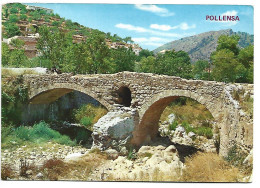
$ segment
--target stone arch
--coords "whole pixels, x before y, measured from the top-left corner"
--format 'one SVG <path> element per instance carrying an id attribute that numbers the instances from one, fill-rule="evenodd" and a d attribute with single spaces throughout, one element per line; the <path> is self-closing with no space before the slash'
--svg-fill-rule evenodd
<path id="1" fill-rule="evenodd" d="M 217 122 L 220 121 L 219 114 L 217 111 L 215 104 L 214 106 L 214 101 L 211 100 L 212 97 L 207 95 L 203 96 L 193 92 L 185 90 L 167 90 L 154 95 L 150 100 L 144 102 L 144 105 L 140 108 L 139 113 L 139 124 L 135 129 L 133 133 L 133 137 L 132 142 L 135 145 L 141 145 L 142 143 L 149 142 L 152 138 L 156 136 L 158 132 L 158 123 L 161 115 L 165 108 L 175 99 L 179 97 L 186 97 L 191 98 L 204 105 L 209 111 Z"/>
<path id="2" fill-rule="evenodd" d="M 54 84 L 45 85 L 44 87 L 40 87 L 40 88 L 30 90 L 29 95 L 29 102 L 32 104 L 44 104 L 48 103 L 53 102 L 62 96 L 73 91 L 78 91 L 88 95 L 96 100 L 106 108 L 108 109 L 106 110 L 110 110 L 113 108 L 111 104 L 110 104 L 105 100 L 100 97 L 100 96 L 93 92 L 88 88 L 83 87 L 75 84 L 65 83 L 52 83 Z"/>

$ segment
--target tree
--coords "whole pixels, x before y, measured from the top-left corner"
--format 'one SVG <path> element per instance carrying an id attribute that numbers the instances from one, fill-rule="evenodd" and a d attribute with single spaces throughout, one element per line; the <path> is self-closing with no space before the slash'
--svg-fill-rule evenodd
<path id="1" fill-rule="evenodd" d="M 7 66 L 9 61 L 9 56 L 10 58 L 9 54 L 10 56 L 9 52 L 9 48 L 7 44 L 2 42 L 2 59 L 1 57 L 2 64 L 3 66 Z"/>
<path id="2" fill-rule="evenodd" d="M 236 81 L 239 82 L 249 83 L 253 83 L 253 78 L 254 66 L 253 62 L 254 56 L 254 49 L 253 45 L 250 45 L 245 48 L 240 50 L 238 57 L 238 60 L 241 65 L 240 65 L 239 69 L 239 73 L 238 77 Z"/>
<path id="3" fill-rule="evenodd" d="M 41 15 L 46 15 L 48 13 L 44 10 L 40 10 L 39 13 Z"/>
<path id="4" fill-rule="evenodd" d="M 156 58 L 153 56 L 150 56 L 146 57 L 142 57 L 141 61 L 137 64 L 138 66 L 138 72 L 151 73 L 155 73 L 156 71 L 157 65 Z"/>
<path id="5" fill-rule="evenodd" d="M 27 12 L 26 8 L 22 9 L 21 8 L 20 14 L 26 14 Z"/>
<path id="6" fill-rule="evenodd" d="M 238 35 L 234 35 L 230 36 L 226 35 L 221 35 L 218 39 L 218 45 L 216 51 L 219 51 L 223 49 L 228 49 L 234 53 L 234 55 L 238 55 L 239 51 L 238 45 L 239 37 Z"/>
<path id="7" fill-rule="evenodd" d="M 17 20 L 19 20 L 17 15 L 10 15 L 9 20 L 11 23 L 15 23 L 19 21 Z"/>
<path id="8" fill-rule="evenodd" d="M 89 73 L 95 73 L 93 74 L 100 73 L 109 73 L 113 72 L 113 63 L 111 59 L 109 58 L 110 52 L 105 40 L 105 35 L 100 33 L 96 31 L 92 31 L 91 35 L 88 37 L 85 43 L 90 55 L 88 60 L 90 65 Z"/>
<path id="9" fill-rule="evenodd" d="M 208 70 L 209 66 L 209 62 L 204 60 L 200 60 L 196 62 L 195 63 L 193 69 L 193 75 L 195 79 L 199 79 L 206 80 L 209 78 L 209 72 Z"/>
<path id="10" fill-rule="evenodd" d="M 111 57 L 112 57 L 114 62 L 115 62 L 116 67 L 115 68 L 115 72 L 130 71 L 134 71 L 135 61 L 136 57 L 134 53 L 131 48 L 128 49 L 124 47 L 120 47 L 122 48 L 115 49 L 111 49 Z"/>
<path id="11" fill-rule="evenodd" d="M 7 19 L 9 15 L 8 10 L 9 9 L 5 9 L 5 18 Z"/>
<path id="12" fill-rule="evenodd" d="M 13 67 L 23 67 L 28 59 L 26 55 L 25 54 L 23 49 L 15 49 L 11 51 L 9 59 L 8 66 Z"/>
<path id="13" fill-rule="evenodd" d="M 50 65 L 53 67 L 61 69 L 63 67 L 61 67 L 63 63 L 66 51 L 64 49 L 66 48 L 67 42 L 65 39 L 65 33 L 61 31 L 54 32 L 54 31 L 49 28 L 45 26 L 44 26 L 40 28 L 39 33 L 41 37 L 39 39 L 37 43 L 37 47 L 42 54 L 43 58 L 45 59 L 49 59 L 51 63 Z"/>
<path id="14" fill-rule="evenodd" d="M 238 68 L 237 70 L 238 62 L 236 58 L 235 57 L 235 53 L 228 49 L 222 49 L 218 51 L 216 51 L 212 57 L 213 65 L 215 66 L 212 72 L 212 74 L 215 80 L 218 81 L 229 82 L 233 82 L 236 80 L 237 74 Z"/>
<path id="15" fill-rule="evenodd" d="M 5 30 L 7 34 L 8 39 L 9 38 L 20 34 L 20 30 L 18 26 L 14 24 L 8 24 L 7 26 L 6 24 Z"/>
<path id="16" fill-rule="evenodd" d="M 18 9 L 14 8 L 11 8 L 10 11 L 11 14 L 17 14 L 18 13 Z"/>
<path id="17" fill-rule="evenodd" d="M 140 61 L 143 57 L 147 57 L 146 58 L 150 56 L 153 56 L 154 55 L 153 52 L 146 49 L 142 49 L 139 53 L 139 55 L 137 57 L 137 61 Z"/>
<path id="18" fill-rule="evenodd" d="M 173 50 L 171 51 L 166 51 L 165 54 L 158 54 L 157 58 L 158 68 L 157 68 L 155 73 L 162 74 L 164 74 L 172 76 L 178 76 L 184 78 L 190 78 L 192 77 L 191 72 L 192 74 L 192 69 L 190 59 L 187 52 L 181 51 L 176 52 Z"/>
<path id="19" fill-rule="evenodd" d="M 27 20 L 27 16 L 24 14 L 23 13 L 20 17 L 21 20 Z"/>
<path id="20" fill-rule="evenodd" d="M 23 40 L 17 39 L 12 39 L 10 45 L 12 45 L 14 47 L 19 49 L 23 47 L 21 46 L 24 46 L 25 42 Z"/>
<path id="21" fill-rule="evenodd" d="M 211 54 L 211 60 L 214 67 L 212 73 L 214 80 L 218 81 L 229 82 L 247 82 L 252 83 L 253 81 L 253 52 L 254 50 L 252 45 L 240 50 L 238 47 L 238 43 L 239 37 L 234 35 L 230 36 L 226 36 L 224 35 L 219 37 L 218 43 L 217 50 Z"/>

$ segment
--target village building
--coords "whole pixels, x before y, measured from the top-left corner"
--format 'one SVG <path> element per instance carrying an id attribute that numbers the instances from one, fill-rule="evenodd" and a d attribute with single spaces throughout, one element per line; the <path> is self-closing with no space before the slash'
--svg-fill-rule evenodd
<path id="1" fill-rule="evenodd" d="M 26 8 L 28 10 L 35 11 L 35 10 L 39 11 L 40 10 L 44 10 L 49 14 L 53 13 L 53 10 L 48 8 L 46 8 L 35 6 L 27 5 Z"/>

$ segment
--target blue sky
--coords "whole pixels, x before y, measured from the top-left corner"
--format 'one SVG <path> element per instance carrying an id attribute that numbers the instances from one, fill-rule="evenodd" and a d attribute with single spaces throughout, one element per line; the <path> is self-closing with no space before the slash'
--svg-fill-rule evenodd
<path id="1" fill-rule="evenodd" d="M 53 9 L 55 14 L 56 12 L 61 16 L 88 27 L 98 29 L 105 32 L 111 32 L 111 34 L 116 34 L 122 37 L 130 36 L 138 44 L 143 48 L 152 50 L 168 42 L 189 36 L 209 31 L 214 31 L 231 28 L 235 31 L 247 32 L 253 34 L 253 6 L 215 5 L 175 5 L 171 4 L 149 5 L 119 4 L 57 4 L 31 3 L 29 4 Z M 226 15 L 239 16 L 239 21 L 233 21 L 219 22 L 206 20 L 207 15 L 219 16 Z"/>

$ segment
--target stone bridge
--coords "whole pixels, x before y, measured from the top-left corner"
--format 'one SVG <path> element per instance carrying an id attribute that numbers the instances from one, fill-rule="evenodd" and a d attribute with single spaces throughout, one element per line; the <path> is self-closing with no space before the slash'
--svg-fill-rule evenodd
<path id="1" fill-rule="evenodd" d="M 228 84 L 212 81 L 188 80 L 177 77 L 144 73 L 122 72 L 116 74 L 77 75 L 67 74 L 63 74 L 57 75 L 53 74 L 39 75 L 25 75 L 23 80 L 28 84 L 30 103 L 35 104 L 49 103 L 56 100 L 60 97 L 75 90 L 86 94 L 92 97 L 98 101 L 109 110 L 113 110 L 115 108 L 114 104 L 120 104 L 129 107 L 136 108 L 138 112 L 138 122 L 135 126 L 131 143 L 138 146 L 148 139 L 152 139 L 158 132 L 158 123 L 161 115 L 166 106 L 176 98 L 181 96 L 191 98 L 204 105 L 211 113 L 217 123 L 220 135 L 220 154 L 225 156 L 230 147 L 236 144 L 246 151 L 252 150 L 253 125 L 252 116 L 251 118 L 240 108 L 240 104 L 232 98 L 232 93 L 235 87 L 241 89 L 253 96 L 253 85 L 245 84 Z"/>

